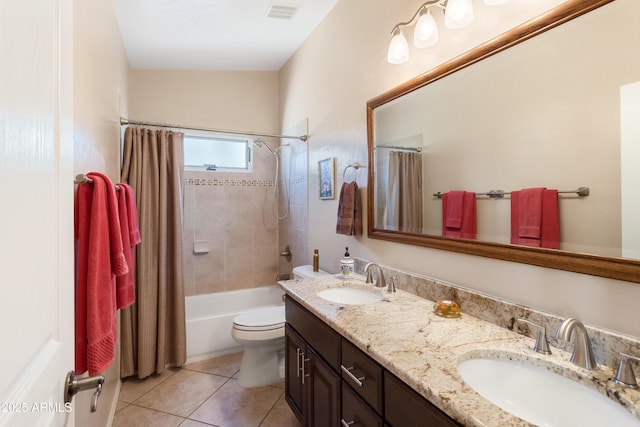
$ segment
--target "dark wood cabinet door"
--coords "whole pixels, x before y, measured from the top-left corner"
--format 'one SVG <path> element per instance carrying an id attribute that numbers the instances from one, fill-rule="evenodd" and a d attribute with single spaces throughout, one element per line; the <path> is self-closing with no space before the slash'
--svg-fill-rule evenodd
<path id="1" fill-rule="evenodd" d="M 393 375 L 385 371 L 384 376 L 385 404 L 385 422 L 394 427 L 459 427 L 458 423 L 447 415 Z"/>
<path id="2" fill-rule="evenodd" d="M 340 394 L 341 380 L 337 373 L 330 368 L 314 351 L 309 351 L 310 376 L 311 377 L 305 380 L 305 384 L 310 378 L 309 389 L 309 418 L 311 427 L 340 427 Z"/>
<path id="3" fill-rule="evenodd" d="M 286 372 L 285 379 L 285 398 L 294 413 L 303 425 L 306 424 L 304 419 L 305 409 L 305 394 L 301 378 L 302 372 L 302 368 L 301 364 L 305 356 L 306 346 L 304 341 L 293 329 L 286 325 L 285 332 L 285 368 Z"/>
<path id="4" fill-rule="evenodd" d="M 379 414 L 378 414 L 363 400 L 359 396 L 352 388 L 343 381 L 342 386 L 342 403 L 341 408 L 342 414 L 341 418 L 345 424 L 355 427 L 382 427 L 383 421 Z"/>

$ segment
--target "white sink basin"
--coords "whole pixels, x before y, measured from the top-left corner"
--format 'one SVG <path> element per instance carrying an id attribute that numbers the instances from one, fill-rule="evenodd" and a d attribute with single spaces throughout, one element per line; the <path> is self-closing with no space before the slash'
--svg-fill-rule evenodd
<path id="1" fill-rule="evenodd" d="M 610 426 L 640 426 L 640 421 L 618 404 L 588 387 L 542 368 L 505 359 L 475 358 L 458 363 L 458 370 L 464 380 L 479 394 L 511 414 L 536 425 L 548 427 L 557 426 L 561 427 Z"/>
<path id="2" fill-rule="evenodd" d="M 382 299 L 382 295 L 377 292 L 358 288 L 342 287 L 336 287 L 327 289 L 317 292 L 318 296 L 328 301 L 341 304 L 351 305 L 368 304 L 377 302 Z"/>

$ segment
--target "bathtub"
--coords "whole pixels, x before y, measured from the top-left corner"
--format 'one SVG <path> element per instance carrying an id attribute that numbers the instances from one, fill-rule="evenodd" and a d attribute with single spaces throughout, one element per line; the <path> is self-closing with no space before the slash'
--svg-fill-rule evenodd
<path id="1" fill-rule="evenodd" d="M 254 307 L 283 304 L 283 292 L 278 286 L 268 286 L 257 288 L 189 296 L 185 298 L 187 361 L 189 363 L 241 351 L 243 347 L 235 341 L 231 334 L 234 317 Z"/>

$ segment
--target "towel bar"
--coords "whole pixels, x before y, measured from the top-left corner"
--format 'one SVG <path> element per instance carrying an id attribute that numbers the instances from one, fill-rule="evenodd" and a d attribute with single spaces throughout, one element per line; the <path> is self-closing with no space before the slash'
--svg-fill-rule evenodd
<path id="1" fill-rule="evenodd" d="M 89 183 L 93 182 L 91 179 L 84 174 L 77 174 L 74 180 L 74 184 L 80 185 L 79 184 Z M 116 185 L 114 186 L 116 191 L 119 191 L 119 187 Z"/>
<path id="2" fill-rule="evenodd" d="M 356 174 L 357 172 L 357 170 L 361 168 L 366 168 L 367 166 L 361 164 L 356 162 L 357 163 L 352 163 L 346 166 L 343 172 L 343 181 L 345 181 L 345 177 L 346 171 L 350 168 L 352 168 L 356 170 Z"/>
<path id="3" fill-rule="evenodd" d="M 509 195 L 511 192 L 506 192 L 502 190 L 491 190 L 487 192 L 477 193 L 475 192 L 476 196 L 487 196 L 490 198 L 504 198 L 505 195 Z M 588 197 L 590 192 L 589 187 L 580 187 L 575 190 L 568 190 L 558 191 L 558 193 L 569 193 L 576 194 L 580 197 Z M 440 199 L 442 198 L 443 194 L 442 192 L 433 193 L 433 197 Z"/>

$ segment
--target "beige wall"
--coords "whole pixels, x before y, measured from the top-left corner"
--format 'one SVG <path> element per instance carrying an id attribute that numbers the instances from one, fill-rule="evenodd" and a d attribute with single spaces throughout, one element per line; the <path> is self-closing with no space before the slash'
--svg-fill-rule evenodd
<path id="1" fill-rule="evenodd" d="M 278 133 L 278 105 L 277 72 L 186 71 L 176 70 L 131 70 L 129 75 L 130 81 L 129 101 L 130 107 L 130 119 L 228 130 L 253 131 L 264 133 Z M 272 139 L 264 139 L 272 146 L 278 146 Z"/>
<path id="2" fill-rule="evenodd" d="M 127 80 L 128 64 L 115 18 L 111 2 L 100 0 L 74 1 L 74 174 L 96 171 L 105 173 L 115 182 L 119 182 L 119 144 L 120 136 L 119 115 L 126 114 L 128 85 Z M 79 393 L 74 400 L 74 413 L 77 426 L 103 426 L 108 424 L 117 399 L 116 393 L 119 388 L 119 353 L 115 363 L 105 372 L 106 382 L 99 400 L 98 411 L 90 414 L 92 393 L 88 391 Z"/>
<path id="3" fill-rule="evenodd" d="M 386 63 L 386 50 L 392 25 L 410 18 L 418 4 L 412 1 L 354 0 L 338 3 L 324 21 L 280 72 L 281 123 L 285 125 L 308 116 L 311 137 L 309 159 L 309 248 L 320 248 L 322 269 L 335 272 L 345 246 L 349 246 L 352 255 L 381 262 L 388 265 L 424 274 L 462 286 L 563 316 L 574 316 L 592 325 L 640 336 L 637 303 L 640 299 L 640 285 L 562 271 L 369 239 L 365 236 L 356 238 L 333 234 L 338 201 L 320 201 L 316 194 L 318 184 L 317 161 L 330 156 L 337 156 L 338 187 L 344 166 L 353 161 L 367 163 L 365 105 L 368 100 L 491 37 L 491 30 L 503 31 L 502 25 L 510 25 L 541 12 L 532 8 L 539 6 L 548 7 L 552 2 L 511 2 L 493 9 L 496 14 L 482 19 L 480 14 L 489 9 L 477 2 L 476 21 L 471 28 L 441 32 L 441 43 L 428 52 L 411 48 L 411 61 L 397 67 Z M 619 0 L 605 7 L 620 7 L 631 0 Z M 366 175 L 360 171 L 359 185 L 366 186 Z M 497 16 L 499 9 L 508 16 Z"/>
<path id="4" fill-rule="evenodd" d="M 274 156 L 265 148 L 254 147 L 254 168 L 253 173 L 185 172 L 183 253 L 186 295 L 191 295 L 264 286 L 275 284 L 278 271 L 278 224 L 272 213 L 272 202 L 276 164 Z M 223 72 L 160 70 L 130 70 L 130 119 L 144 121 L 177 124 L 185 126 L 265 133 L 278 133 L 278 108 L 277 72 Z M 193 243 L 198 240 L 209 241 L 210 252 L 199 254 L 193 253 Z M 277 139 L 264 137 L 264 142 L 275 149 L 280 143 Z"/>

